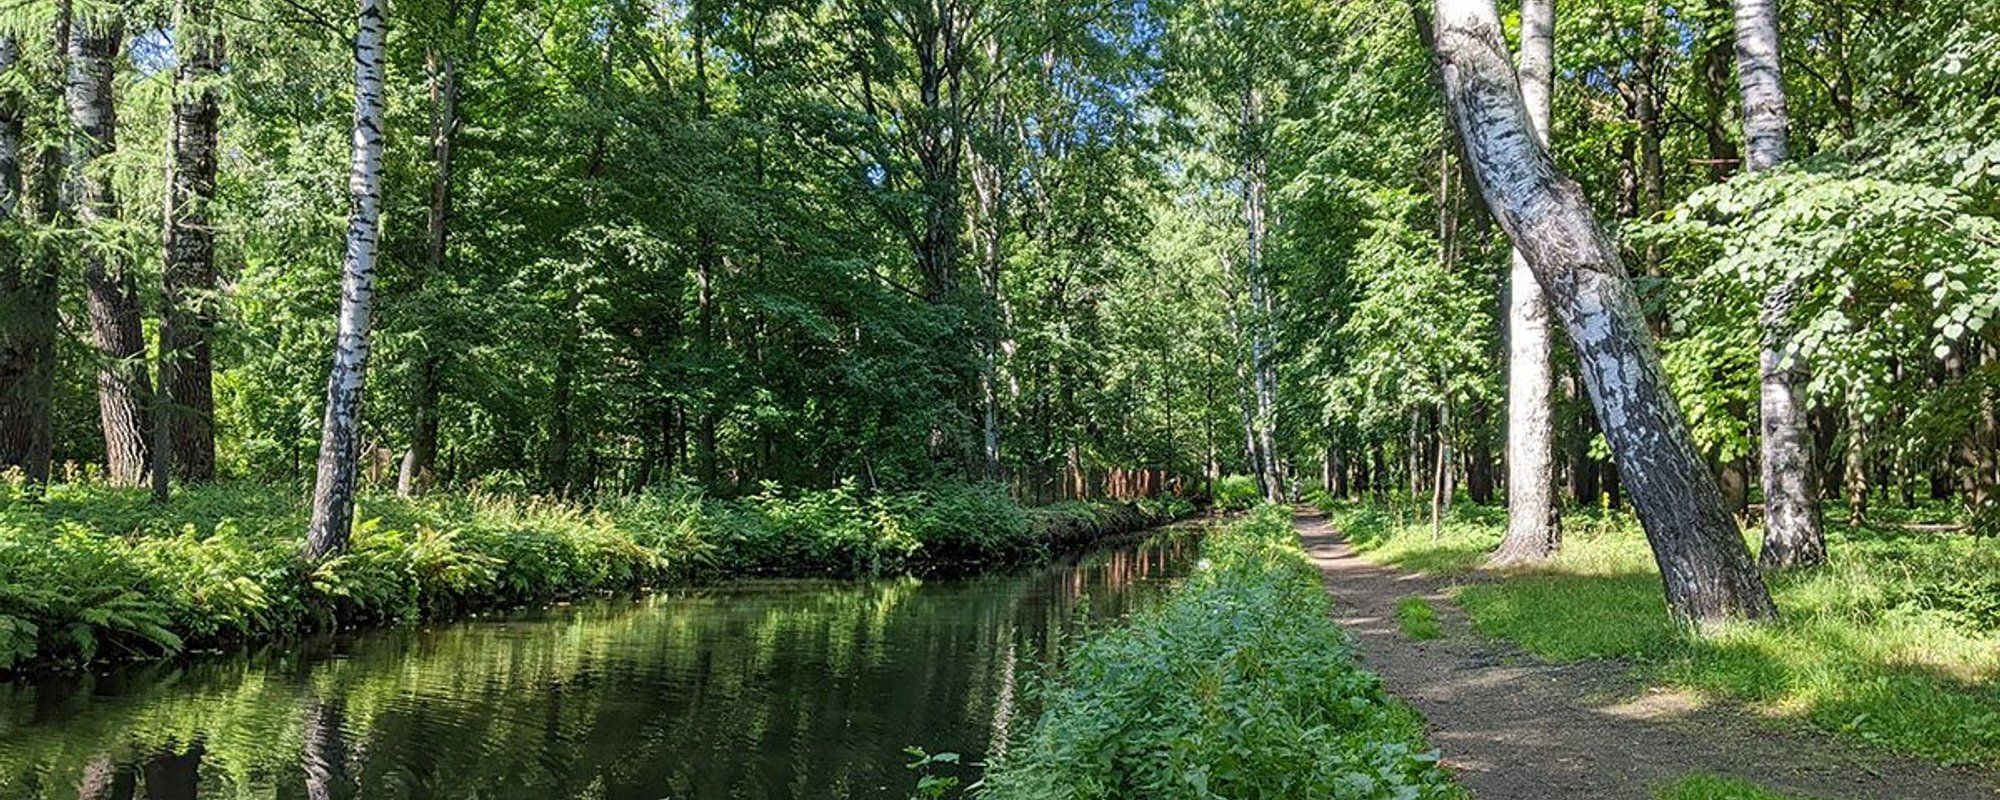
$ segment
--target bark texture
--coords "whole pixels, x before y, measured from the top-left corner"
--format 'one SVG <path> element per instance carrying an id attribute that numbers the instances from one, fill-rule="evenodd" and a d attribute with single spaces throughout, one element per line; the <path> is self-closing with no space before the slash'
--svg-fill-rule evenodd
<path id="1" fill-rule="evenodd" d="M 1765 586 L 1724 506 L 1713 476 L 1706 469 L 1662 373 L 1658 354 L 1616 247 L 1595 218 L 1579 186 L 1560 174 L 1535 135 L 1492 0 L 1437 0 L 1435 38 L 1450 112 L 1489 206 L 1531 266 L 1578 353 L 1583 378 L 1658 563 L 1669 607 L 1682 618 L 1705 622 L 1732 617 L 1767 618 L 1776 613 Z"/>
<path id="2" fill-rule="evenodd" d="M 1813 566 L 1825 561 L 1818 470 L 1806 409 L 1806 390 L 1810 376 L 1792 341 L 1791 319 L 1801 288 L 1789 277 L 1767 291 L 1760 304 L 1760 416 L 1762 484 L 1765 500 L 1765 530 L 1760 562 L 1767 569 L 1789 569 Z M 1735 0 L 1733 4 L 1737 61 L 1743 108 L 1746 165 L 1751 172 L 1773 169 L 1788 157 L 1788 116 L 1781 72 L 1776 0 Z"/>
<path id="3" fill-rule="evenodd" d="M 24 185 L 25 135 L 28 98 L 15 90 L 0 89 L 0 470 L 17 469 L 37 484 L 48 479 L 52 441 L 50 410 L 57 315 L 57 268 L 50 256 L 29 248 L 22 228 L 30 222 L 46 224 L 55 204 L 44 200 L 30 206 L 28 188 Z M 23 67 L 21 42 L 16 36 L 0 36 L 0 75 L 12 82 Z"/>
<path id="4" fill-rule="evenodd" d="M 143 486 L 149 469 L 147 411 L 154 394 L 145 361 L 144 337 L 136 281 L 114 241 L 121 209 L 104 160 L 116 149 L 117 121 L 112 84 L 123 36 L 123 19 L 113 16 L 73 21 L 68 44 L 68 73 L 65 98 L 72 127 L 66 202 L 76 225 L 86 231 L 87 244 L 81 249 L 88 321 L 98 362 L 96 382 L 109 481 L 115 485 Z"/>
<path id="5" fill-rule="evenodd" d="M 207 482 L 215 477 L 211 341 L 217 315 L 214 237 L 209 212 L 216 188 L 219 108 L 218 78 L 222 57 L 222 42 L 213 0 L 179 0 L 174 8 L 178 63 L 172 118 L 172 157 L 167 200 L 163 280 L 164 310 L 161 327 L 160 379 L 166 399 L 167 450 L 174 473 L 184 481 Z"/>
<path id="6" fill-rule="evenodd" d="M 1555 432 L 1553 420 L 1550 309 L 1532 269 L 1520 250 L 1513 251 L 1509 280 L 1508 323 L 1507 526 L 1507 533 L 1490 560 L 1499 566 L 1547 559 L 1560 549 L 1561 535 L 1555 492 Z M 1521 92 L 1537 138 L 1545 147 L 1549 136 L 1549 112 L 1553 65 L 1554 0 L 1524 0 L 1521 7 L 1522 28 L 1519 71 Z"/>
<path id="7" fill-rule="evenodd" d="M 329 380 L 306 553 L 309 560 L 316 560 L 346 548 L 351 528 L 358 469 L 359 424 L 370 344 L 370 330 L 380 219 L 384 102 L 384 41 L 386 22 L 384 0 L 359 0 L 354 51 L 355 75 L 355 110 L 349 183 L 351 206 L 345 251 L 334 357 Z"/>

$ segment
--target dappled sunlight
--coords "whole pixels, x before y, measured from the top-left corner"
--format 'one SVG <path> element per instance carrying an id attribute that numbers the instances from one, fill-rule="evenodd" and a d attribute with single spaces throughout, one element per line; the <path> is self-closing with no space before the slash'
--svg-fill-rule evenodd
<path id="1" fill-rule="evenodd" d="M 1895 750 L 1949 762 L 2000 763 L 2000 631 L 1995 631 L 1990 589 L 2000 574 L 1995 554 L 1966 537 L 1912 531 L 1899 527 L 1833 528 L 1831 562 L 1818 570 L 1769 578 L 1782 618 L 1772 625 L 1725 624 L 1702 633 L 1675 623 L 1668 614 L 1647 542 L 1630 515 L 1606 511 L 1566 515 L 1564 550 L 1548 563 L 1497 571 L 1479 569 L 1479 559 L 1501 537 L 1505 521 L 1486 510 L 1457 510 L 1434 539 L 1427 519 L 1357 504 L 1332 508 L 1336 521 L 1367 560 L 1401 569 L 1467 577 L 1452 593 L 1479 632 L 1518 643 L 1541 657 L 1560 662 L 1601 658 L 1626 659 L 1640 676 L 1674 691 L 1614 702 L 1602 712 L 1622 716 L 1689 714 L 1709 703 L 1734 703 L 1758 715 L 1844 733 Z"/>

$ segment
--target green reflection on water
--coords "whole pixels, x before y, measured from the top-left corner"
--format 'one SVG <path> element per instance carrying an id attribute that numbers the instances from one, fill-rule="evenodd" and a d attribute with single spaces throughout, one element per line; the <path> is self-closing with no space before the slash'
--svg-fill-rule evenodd
<path id="1" fill-rule="evenodd" d="M 0 798 L 634 798 L 906 798 L 913 778 L 902 767 L 901 748 L 912 743 L 978 760 L 1026 713 L 1020 682 L 1085 620 L 1112 620 L 1151 598 L 1192 560 L 1195 545 L 1186 537 L 1163 537 L 1022 574 L 949 581 L 890 580 L 859 583 L 759 582 L 586 603 L 420 630 L 384 632 L 0 687 Z"/>

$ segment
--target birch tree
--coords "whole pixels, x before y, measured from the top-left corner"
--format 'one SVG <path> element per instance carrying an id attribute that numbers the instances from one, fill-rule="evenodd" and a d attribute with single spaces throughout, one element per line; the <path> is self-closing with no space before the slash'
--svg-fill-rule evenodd
<path id="1" fill-rule="evenodd" d="M 1814 566 L 1826 560 L 1814 446 L 1805 406 L 1810 375 L 1793 342 L 1791 321 L 1801 288 L 1796 277 L 1788 276 L 1767 289 L 1759 308 L 1761 341 L 1759 351 L 1760 395 L 1759 409 L 1762 485 L 1765 501 L 1765 529 L 1760 563 L 1768 569 L 1788 569 Z M 1776 0 L 1734 0 L 1735 43 L 1744 117 L 1745 165 L 1751 173 L 1772 170 L 1787 158 L 1789 121 L 1780 63 Z"/>
<path id="2" fill-rule="evenodd" d="M 1662 372 L 1656 345 L 1647 327 L 1617 247 L 1598 222 L 1580 187 L 1561 173 L 1537 138 L 1492 0 L 1436 0 L 1434 45 L 1440 60 L 1448 110 L 1460 134 L 1484 198 L 1535 274 L 1579 356 L 1580 372 L 1659 566 L 1669 607 L 1678 617 L 1706 623 L 1734 617 L 1769 618 L 1777 611 L 1723 502 L 1718 486 L 1701 459 Z"/>
<path id="3" fill-rule="evenodd" d="M 383 155 L 385 0 L 360 0 L 354 41 L 355 103 L 349 183 L 351 209 L 346 240 L 334 357 L 329 380 L 306 553 L 311 561 L 345 549 L 350 532 L 358 473 L 359 422 L 369 352 L 375 269 L 380 229 L 381 173 Z"/>
<path id="4" fill-rule="evenodd" d="M 1561 544 L 1561 532 L 1554 490 L 1555 436 L 1553 420 L 1550 314 L 1547 301 L 1525 256 L 1517 249 L 1512 253 L 1508 287 L 1507 438 L 1507 533 L 1491 560 L 1498 565 L 1542 560 L 1554 556 Z M 1538 141 L 1546 148 L 1550 133 L 1549 113 L 1553 66 L 1554 0 L 1524 0 L 1521 7 L 1520 87 Z"/>

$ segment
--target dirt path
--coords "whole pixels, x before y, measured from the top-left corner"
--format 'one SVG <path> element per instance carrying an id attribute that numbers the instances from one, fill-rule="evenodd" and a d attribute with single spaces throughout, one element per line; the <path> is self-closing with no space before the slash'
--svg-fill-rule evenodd
<path id="1" fill-rule="evenodd" d="M 1726 709 L 1704 709 L 1688 694 L 1647 690 L 1631 679 L 1625 664 L 1600 661 L 1558 665 L 1545 663 L 1511 645 L 1472 633 L 1462 612 L 1443 594 L 1450 582 L 1370 564 L 1357 556 L 1322 517 L 1301 517 L 1295 522 L 1307 550 L 1322 568 L 1327 588 L 1336 602 L 1335 619 L 1356 637 L 1366 666 L 1381 675 L 1389 691 L 1416 706 L 1429 721 L 1431 741 L 1478 800 L 1647 799 L 1651 788 L 1699 771 L 1732 776 L 1780 790 L 1831 800 L 1964 800 L 2000 798 L 1994 777 L 1866 753 L 1850 743 L 1806 732 L 1780 732 Z M 1393 614 L 1397 602 L 1412 595 L 1430 599 L 1446 629 L 1444 638 L 1418 642 L 1402 634 Z"/>

